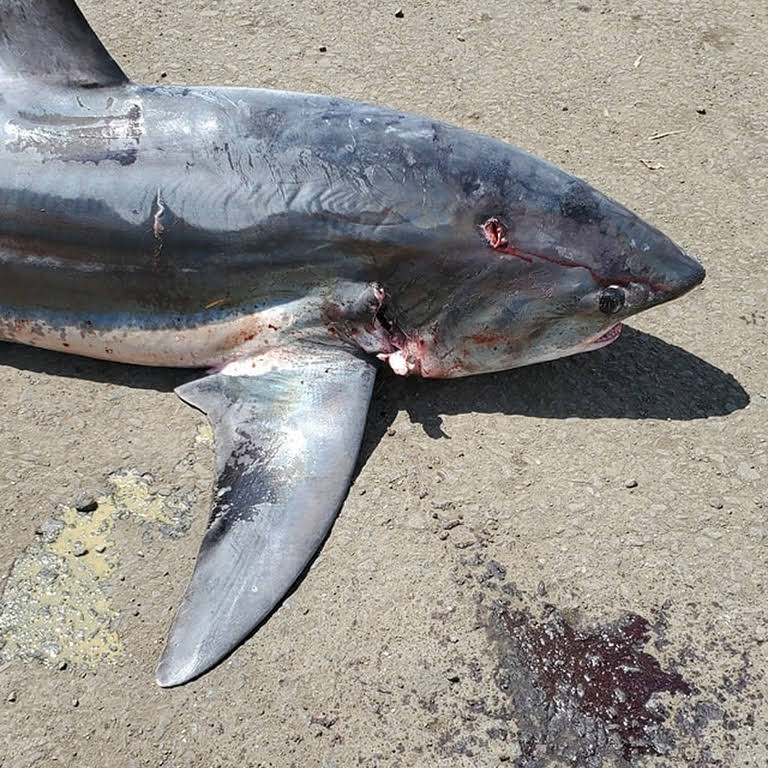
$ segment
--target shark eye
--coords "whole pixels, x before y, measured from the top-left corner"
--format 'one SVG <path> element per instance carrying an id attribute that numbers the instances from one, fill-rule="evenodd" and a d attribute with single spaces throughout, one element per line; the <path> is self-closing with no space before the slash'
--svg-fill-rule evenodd
<path id="1" fill-rule="evenodd" d="M 626 294 L 624 289 L 618 286 L 607 286 L 601 293 L 599 299 L 599 308 L 602 313 L 607 314 L 615 314 L 623 308 L 625 301 Z"/>

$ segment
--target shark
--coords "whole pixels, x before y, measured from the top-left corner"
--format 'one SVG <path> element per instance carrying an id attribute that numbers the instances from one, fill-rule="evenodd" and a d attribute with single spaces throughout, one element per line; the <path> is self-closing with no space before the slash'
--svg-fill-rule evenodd
<path id="1" fill-rule="evenodd" d="M 104 48 L 73 0 L 0 0 L 0 340 L 123 363 L 200 369 L 200 376 L 175 390 L 184 401 L 206 413 L 214 432 L 215 475 L 209 523 L 185 594 L 155 673 L 161 687 L 193 680 L 225 658 L 269 617 L 320 549 L 342 505 L 353 476 L 377 369 L 385 365 L 396 374 L 451 378 L 509 369 L 604 347 L 618 338 L 625 318 L 685 294 L 705 278 L 701 264 L 653 226 L 580 179 L 502 141 L 421 116 L 332 96 L 227 87 L 159 87 L 132 83 Z"/>

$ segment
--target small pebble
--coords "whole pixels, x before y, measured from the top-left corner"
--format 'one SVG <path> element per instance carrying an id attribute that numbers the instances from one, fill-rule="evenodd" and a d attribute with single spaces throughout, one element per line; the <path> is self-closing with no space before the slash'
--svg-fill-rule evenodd
<path id="1" fill-rule="evenodd" d="M 82 494 L 75 500 L 75 508 L 79 513 L 87 514 L 95 511 L 98 507 L 98 503 L 92 495 L 86 494 Z"/>
<path id="2" fill-rule="evenodd" d="M 80 702 L 78 698 L 73 698 L 71 702 L 73 707 L 78 707 Z"/>
<path id="3" fill-rule="evenodd" d="M 463 42 L 466 40 L 465 36 L 460 34 L 461 35 L 457 35 L 456 39 L 461 42 Z"/>
<path id="4" fill-rule="evenodd" d="M 701 115 L 705 115 L 708 113 L 707 112 L 706 108 L 702 108 L 698 108 L 697 107 L 696 112 Z"/>
<path id="5" fill-rule="evenodd" d="M 540 581 L 537 586 L 537 592 L 538 596 L 542 597 L 547 595 L 547 589 L 545 583 L 542 581 Z"/>
<path id="6" fill-rule="evenodd" d="M 54 569 L 50 567 L 43 567 L 38 573 L 38 579 L 45 582 L 52 583 L 59 577 L 59 573 Z"/>
<path id="7" fill-rule="evenodd" d="M 94 548 L 97 553 L 102 553 L 106 550 L 106 546 L 103 544 L 99 544 Z"/>
<path id="8" fill-rule="evenodd" d="M 64 528 L 64 524 L 62 521 L 53 519 L 48 519 L 41 526 L 42 533 L 45 543 L 53 543 L 57 538 L 59 534 Z"/>
<path id="9" fill-rule="evenodd" d="M 17 696 L 16 691 L 11 691 L 7 697 L 7 701 L 12 703 L 16 701 L 17 700 Z"/>
<path id="10" fill-rule="evenodd" d="M 319 49 L 320 52 L 327 52 L 327 47 L 325 46 L 320 46 Z"/>
<path id="11" fill-rule="evenodd" d="M 724 505 L 722 501 L 716 498 L 713 498 L 709 500 L 709 502 L 710 506 L 715 509 L 722 509 Z"/>
<path id="12" fill-rule="evenodd" d="M 63 671 L 67 669 L 68 664 L 66 661 L 62 661 L 58 666 L 58 671 Z"/>
<path id="13" fill-rule="evenodd" d="M 72 548 L 72 554 L 76 557 L 80 557 L 86 555 L 88 551 L 83 542 L 78 540 L 73 543 Z"/>
<path id="14" fill-rule="evenodd" d="M 625 481 L 625 487 L 629 489 L 638 487 L 638 481 L 635 479 L 628 479 L 630 480 Z"/>
<path id="15" fill-rule="evenodd" d="M 402 9 L 398 9 L 395 13 L 394 16 L 397 18 L 404 18 L 404 12 Z"/>
<path id="16" fill-rule="evenodd" d="M 452 683 L 457 683 L 460 681 L 460 677 L 458 673 L 453 670 L 449 670 L 446 674 L 448 681 Z"/>

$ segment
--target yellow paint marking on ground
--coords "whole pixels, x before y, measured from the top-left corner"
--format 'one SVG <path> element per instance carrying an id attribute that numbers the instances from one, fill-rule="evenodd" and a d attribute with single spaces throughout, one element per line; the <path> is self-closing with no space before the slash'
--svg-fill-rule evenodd
<path id="1" fill-rule="evenodd" d="M 97 498 L 98 508 L 90 514 L 80 514 L 73 508 L 65 508 L 57 523 L 63 524 L 58 533 L 49 534 L 42 542 L 32 544 L 14 563 L 3 593 L 0 617 L 1 658 L 41 659 L 52 663 L 64 660 L 89 666 L 101 661 L 118 659 L 123 650 L 114 625 L 118 617 L 100 582 L 113 572 L 117 564 L 113 543 L 110 538 L 118 512 L 111 496 Z"/>
<path id="2" fill-rule="evenodd" d="M 165 498 L 154 493 L 151 489 L 150 483 L 134 472 L 129 472 L 124 474 L 116 475 L 110 478 L 110 483 L 113 487 L 113 496 L 116 506 L 127 511 L 133 516 L 141 520 L 153 523 L 162 523 L 172 526 L 178 523 L 172 510 L 168 508 Z"/>
<path id="3" fill-rule="evenodd" d="M 65 525 L 56 539 L 49 546 L 53 553 L 67 559 L 69 567 L 75 575 L 84 579 L 105 578 L 114 568 L 116 564 L 114 553 L 110 551 L 115 544 L 107 538 L 112 531 L 115 521 L 119 515 L 116 500 L 108 496 L 97 498 L 98 506 L 94 512 L 87 514 L 78 513 L 74 508 L 66 507 L 60 519 Z M 85 548 L 86 554 L 78 556 L 74 555 L 78 548 L 78 544 Z M 97 548 L 103 548 L 103 552 L 98 552 Z"/>
<path id="4" fill-rule="evenodd" d="M 13 659 L 38 659 L 51 663 L 67 662 L 89 666 L 106 661 L 116 661 L 124 652 L 116 628 L 119 615 L 112 605 L 108 592 L 109 580 L 120 563 L 112 536 L 117 520 L 124 518 L 156 527 L 173 536 L 186 531 L 187 502 L 176 495 L 162 496 L 152 490 L 151 481 L 135 472 L 116 473 L 108 479 L 113 493 L 97 498 L 97 509 L 89 513 L 82 513 L 71 507 L 65 507 L 57 518 L 47 521 L 42 527 L 42 535 L 15 560 L 0 600 L 0 662 Z"/>
<path id="5" fill-rule="evenodd" d="M 196 443 L 207 446 L 214 446 L 214 434 L 211 425 L 207 422 L 204 423 L 199 425 L 197 429 L 195 440 Z"/>

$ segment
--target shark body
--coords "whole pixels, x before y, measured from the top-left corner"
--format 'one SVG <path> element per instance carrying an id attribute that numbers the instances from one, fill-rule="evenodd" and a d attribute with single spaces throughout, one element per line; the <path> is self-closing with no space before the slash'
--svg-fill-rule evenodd
<path id="1" fill-rule="evenodd" d="M 705 277 L 701 266 L 662 233 L 579 179 L 500 141 L 425 118 L 347 99 L 253 89 L 152 87 L 131 83 L 103 48 L 72 0 L 0 0 L 0 339 L 119 362 L 209 369 L 208 374 L 177 389 L 183 399 L 207 413 L 215 432 L 217 472 L 210 521 L 189 586 L 156 673 L 160 685 L 175 685 L 196 677 L 229 653 L 269 615 L 320 547 L 346 494 L 358 452 L 376 370 L 383 361 L 399 374 L 450 377 L 501 370 L 598 348 L 617 339 L 625 317 L 683 294 Z"/>

